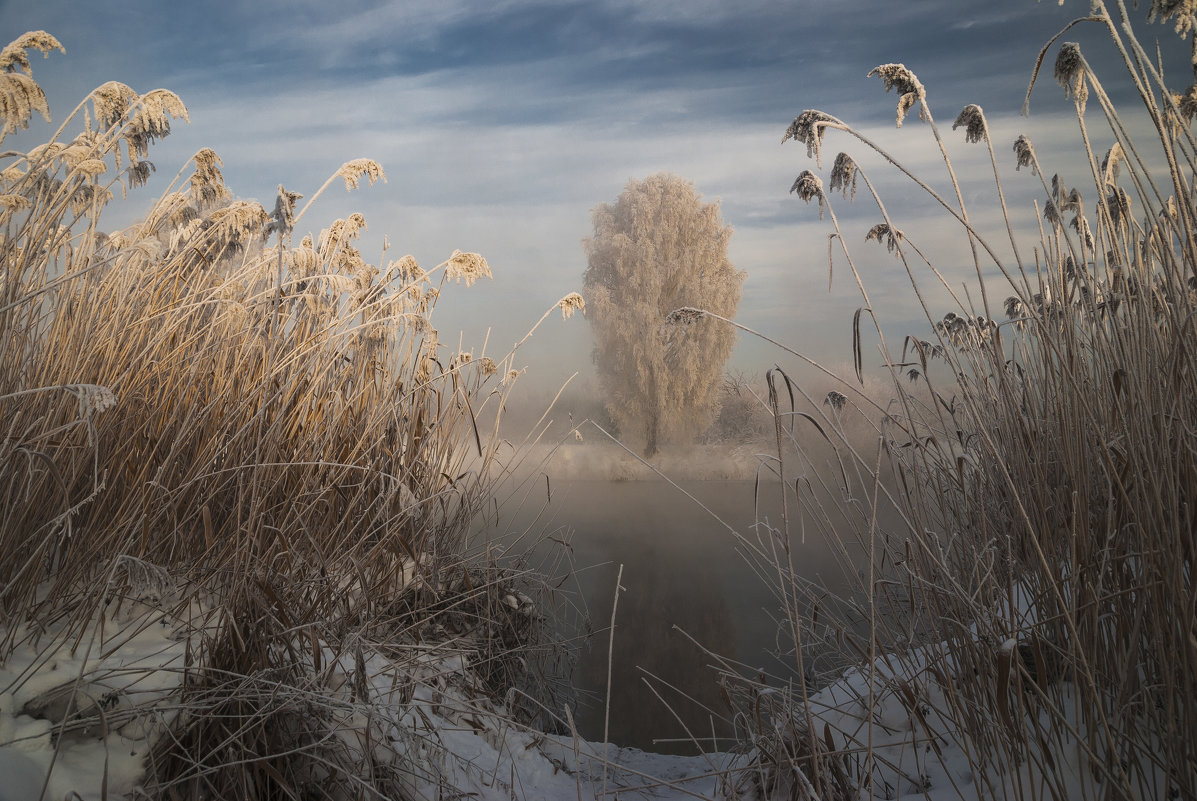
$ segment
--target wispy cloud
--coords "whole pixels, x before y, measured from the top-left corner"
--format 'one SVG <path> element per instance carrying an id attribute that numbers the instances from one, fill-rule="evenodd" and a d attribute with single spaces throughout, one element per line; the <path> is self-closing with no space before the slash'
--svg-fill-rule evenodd
<path id="1" fill-rule="evenodd" d="M 586 259 L 578 241 L 590 231 L 589 209 L 616 196 L 627 180 L 665 169 L 690 179 L 736 229 L 731 248 L 734 261 L 749 273 L 740 315 L 745 322 L 817 351 L 843 355 L 850 312 L 862 303 L 838 254 L 833 291 L 826 289 L 828 224 L 786 192 L 796 173 L 809 166 L 801 146 L 778 144 L 788 122 L 804 108 L 824 108 L 876 137 L 948 194 L 937 150 L 918 122 L 893 130 L 894 97 L 864 75 L 880 62 L 903 61 L 920 75 L 944 131 L 964 103 L 979 102 L 989 112 L 1002 169 L 1011 173 L 1010 140 L 1028 127 L 1046 153 L 1073 131 L 1048 72 L 1029 121 L 1016 117 L 1037 50 L 1085 4 L 994 4 L 985 0 L 926 0 L 897 4 L 869 0 L 724 3 L 713 0 L 527 0 L 411 2 L 272 0 L 251 4 L 206 0 L 169 6 L 147 0 L 92 4 L 69 0 L 0 5 L 0 29 L 49 29 L 65 42 L 69 52 L 34 66 L 58 114 L 105 79 L 123 80 L 141 91 L 162 85 L 180 92 L 194 119 L 155 149 L 158 188 L 193 152 L 208 145 L 222 155 L 231 188 L 269 204 L 278 183 L 309 193 L 344 161 L 366 155 L 384 163 L 390 182 L 349 195 L 335 190 L 313 211 L 312 226 L 360 209 L 371 224 L 364 252 L 376 255 L 385 232 L 398 250 L 434 264 L 456 248 L 483 251 L 496 271 L 494 284 L 476 287 L 445 309 L 439 325 L 481 336 L 489 324 L 498 343 L 518 339 L 527 323 L 580 282 Z M 943 263 L 957 285 L 972 269 L 967 243 L 931 203 L 877 159 L 859 156 L 903 227 Z M 880 214 L 860 197 L 854 206 L 836 199 L 855 258 L 894 326 L 914 324 L 920 313 L 899 263 L 862 235 Z M 972 180 L 966 198 L 977 205 L 977 222 L 1001 230 L 987 185 L 988 155 L 951 136 L 953 164 Z M 584 370 L 589 348 L 584 324 L 537 346 Z M 778 357 L 766 347 L 745 343 L 738 355 L 758 366 Z M 1037 185 L 1024 174 L 1004 176 L 1032 195 Z M 1086 42 L 1091 34 L 1082 25 L 1069 33 Z M 849 147 L 829 137 L 829 150 Z"/>

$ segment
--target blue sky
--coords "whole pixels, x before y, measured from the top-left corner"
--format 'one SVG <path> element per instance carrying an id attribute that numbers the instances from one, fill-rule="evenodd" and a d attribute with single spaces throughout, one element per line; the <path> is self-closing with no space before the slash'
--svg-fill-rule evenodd
<path id="1" fill-rule="evenodd" d="M 1039 3 L 1032 0 L 795 1 L 637 0 L 464 0 L 289 2 L 11 0 L 0 4 L 0 28 L 10 39 L 28 29 L 48 29 L 68 50 L 33 64 L 58 119 L 104 80 L 119 80 L 142 92 L 162 86 L 180 94 L 192 117 L 151 152 L 158 180 L 112 212 L 113 228 L 133 220 L 194 151 L 210 146 L 223 158 L 226 180 L 235 193 L 271 205 L 277 184 L 309 195 L 344 161 L 366 155 L 384 164 L 389 183 L 326 194 L 306 219 L 314 228 L 358 210 L 370 223 L 363 252 L 376 256 L 384 233 L 392 244 L 391 259 L 409 252 L 430 267 L 458 248 L 484 254 L 496 280 L 446 293 L 438 313 L 443 342 L 461 328 L 469 345 L 491 331 L 491 351 L 503 352 L 559 297 L 580 287 L 592 206 L 615 198 L 628 180 L 666 169 L 693 181 L 706 199 L 721 201 L 724 218 L 735 228 L 730 256 L 748 275 L 738 319 L 834 365 L 850 358 L 850 315 L 861 302 L 845 269 L 827 292 L 827 222 L 787 192 L 796 174 L 813 165 L 799 144 L 778 144 L 791 119 L 806 107 L 823 109 L 870 132 L 943 188 L 927 127 L 914 119 L 894 129 L 894 96 L 865 74 L 880 63 L 903 62 L 921 78 L 979 219 L 995 221 L 987 157 L 949 128 L 960 108 L 972 101 L 985 107 L 1014 202 L 1040 194 L 1028 172 L 1014 173 L 1010 144 L 1021 131 L 1030 134 L 1042 156 L 1057 147 L 1067 168 L 1076 124 L 1048 66 L 1027 119 L 1018 115 L 1035 56 L 1050 36 L 1089 7 L 1084 0 Z M 878 311 L 895 333 L 926 331 L 897 263 L 862 238 L 878 213 L 839 201 Z M 888 193 L 890 212 L 916 232 L 954 281 L 966 281 L 959 233 L 913 191 L 876 165 L 875 181 Z M 558 320 L 536 338 L 526 358 L 534 374 L 552 383 L 575 369 L 590 372 L 587 323 Z M 751 372 L 787 359 L 769 346 L 742 339 L 732 361 Z M 1076 29 L 1064 38 L 1079 41 L 1094 65 L 1110 64 L 1113 52 L 1088 30 Z M 1171 45 L 1170 28 L 1149 29 Z M 848 141 L 828 139 L 831 156 Z M 1032 232 L 1034 212 L 1019 212 Z"/>

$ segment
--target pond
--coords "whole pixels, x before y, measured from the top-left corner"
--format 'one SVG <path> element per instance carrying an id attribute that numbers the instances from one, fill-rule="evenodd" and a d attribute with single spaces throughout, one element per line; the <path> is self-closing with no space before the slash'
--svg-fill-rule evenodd
<path id="1" fill-rule="evenodd" d="M 727 529 L 730 525 L 752 544 L 759 541 L 753 525 L 757 518 L 781 526 L 780 484 L 755 485 L 753 481 L 683 481 L 676 487 L 665 481 L 553 480 L 550 503 L 544 507 L 546 492 L 514 517 L 510 531 L 524 526 L 570 542 L 578 603 L 588 615 L 594 634 L 580 647 L 574 681 L 580 695 L 574 713 L 581 735 L 592 742 L 602 740 L 607 685 L 609 628 L 617 574 L 623 568 L 615 625 L 611 671 L 609 740 L 615 744 L 662 752 L 695 753 L 694 735 L 704 751 L 730 746 L 733 733 L 717 681 L 712 659 L 690 640 L 690 636 L 711 651 L 740 663 L 744 675 L 770 674 L 770 684 L 797 676 L 790 642 L 776 625 L 781 604 L 776 595 L 777 578 L 764 579 L 743 555 L 746 546 Z M 795 572 L 839 592 L 849 586 L 835 546 L 824 532 L 796 523 L 790 527 Z M 791 495 L 789 514 L 797 520 Z"/>

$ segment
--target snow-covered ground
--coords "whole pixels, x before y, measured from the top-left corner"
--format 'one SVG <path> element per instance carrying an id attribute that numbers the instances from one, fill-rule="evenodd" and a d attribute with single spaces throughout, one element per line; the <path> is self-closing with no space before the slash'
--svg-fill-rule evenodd
<path id="1" fill-rule="evenodd" d="M 538 732 L 512 723 L 504 705 L 478 691 L 469 653 L 429 645 L 411 646 L 402 652 L 357 642 L 338 653 L 323 647 L 319 689 L 333 735 L 375 773 L 388 766 L 406 796 L 416 798 L 466 797 L 488 801 L 519 799 L 716 799 L 813 798 L 803 777 L 791 771 L 765 779 L 760 751 L 687 757 L 652 754 Z M 0 669 L 0 800 L 138 798 L 148 750 L 172 720 L 171 694 L 181 683 L 190 625 L 153 604 L 125 603 L 118 609 L 108 608 L 83 637 L 64 638 L 61 631 L 11 631 L 19 646 Z M 1081 798 L 1094 789 L 1083 782 L 1082 758 L 1058 766 L 1051 776 L 1033 776 L 1024 769 L 978 778 L 944 715 L 944 697 L 918 652 L 899 661 L 880 658 L 872 669 L 854 668 L 810 699 L 818 738 L 854 753 L 871 744 L 872 759 L 845 764 L 862 797 L 942 799 L 993 797 L 1051 797 L 1047 783 L 1070 798 Z M 789 723 L 776 720 L 779 737 Z M 792 708 L 782 700 L 774 710 Z M 872 782 L 860 780 L 871 769 Z"/>
<path id="2" fill-rule="evenodd" d="M 181 683 L 186 649 L 180 621 L 140 602 L 125 603 L 121 609 L 108 609 L 78 643 L 61 628 L 40 633 L 23 628 L 9 633 L 19 645 L 0 668 L 0 800 L 15 801 L 73 798 L 72 792 L 84 798 L 119 798 L 132 792 L 144 770 L 144 759 L 154 737 L 173 717 L 167 699 Z"/>
<path id="3" fill-rule="evenodd" d="M 335 735 L 352 749 L 370 749 L 375 765 L 393 762 L 411 797 L 441 798 L 447 786 L 472 798 L 502 800 L 612 797 L 629 798 L 714 798 L 717 773 L 730 762 L 726 754 L 690 758 L 658 755 L 535 732 L 511 723 L 502 705 L 471 689 L 476 683 L 466 655 L 427 645 L 397 661 L 363 643 L 351 656 L 324 649 L 327 708 L 334 710 Z M 175 716 L 168 697 L 182 682 L 188 625 L 160 609 L 128 602 L 119 612 L 107 611 L 82 641 L 60 636 L 65 632 L 14 632 L 19 646 L 0 669 L 0 800 L 138 798 L 147 752 Z"/>

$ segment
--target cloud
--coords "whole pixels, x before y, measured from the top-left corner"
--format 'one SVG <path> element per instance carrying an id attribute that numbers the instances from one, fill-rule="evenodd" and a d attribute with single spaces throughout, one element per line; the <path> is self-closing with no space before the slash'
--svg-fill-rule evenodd
<path id="1" fill-rule="evenodd" d="M 371 224 L 362 251 L 375 256 L 386 233 L 398 251 L 433 265 L 456 248 L 483 252 L 496 270 L 495 281 L 457 294 L 438 313 L 443 329 L 511 343 L 560 296 L 579 287 L 586 261 L 578 240 L 590 233 L 590 208 L 616 197 L 627 180 L 665 169 L 690 179 L 736 229 L 731 246 L 734 263 L 749 272 L 740 319 L 808 350 L 843 354 L 852 312 L 862 303 L 844 256 L 836 251 L 833 290 L 827 292 L 828 221 L 786 192 L 798 171 L 812 166 L 800 145 L 778 143 L 789 121 L 804 108 L 822 108 L 859 127 L 952 202 L 955 195 L 928 127 L 913 120 L 894 130 L 894 96 L 864 74 L 881 62 L 904 61 L 922 78 L 977 225 L 1007 250 L 986 149 L 949 130 L 961 106 L 979 101 L 990 115 L 997 155 L 1021 228 L 1038 234 L 1029 199 L 1042 194 L 1037 178 L 1012 171 L 1011 141 L 1027 129 L 1042 154 L 1056 153 L 1076 184 L 1088 169 L 1071 144 L 1077 128 L 1046 71 L 1029 120 L 1016 117 L 1038 49 L 1077 12 L 1076 8 L 996 6 L 984 0 L 935 0 L 902 4 L 693 0 L 531 0 L 415 2 L 186 3 L 181 17 L 148 0 L 99 5 L 47 0 L 0 6 L 0 28 L 46 28 L 62 37 L 69 51 L 35 67 L 59 116 L 104 79 L 121 79 L 141 91 L 162 85 L 180 92 L 194 120 L 155 148 L 156 182 L 111 219 L 112 227 L 131 220 L 192 153 L 208 145 L 221 154 L 232 190 L 271 205 L 277 184 L 309 194 L 343 162 L 363 155 L 383 162 L 390 182 L 349 194 L 335 186 L 310 213 L 314 228 L 359 209 Z M 829 135 L 823 177 L 837 149 L 849 149 L 859 158 L 897 224 L 941 267 L 955 291 L 974 271 L 966 237 L 932 199 L 849 136 Z M 899 261 L 862 237 L 881 213 L 861 190 L 856 203 L 831 199 L 856 264 L 884 318 L 898 331 L 917 325 L 922 313 Z M 573 322 L 534 347 L 587 369 L 587 327 Z M 926 268 L 919 268 L 935 314 L 951 301 Z M 766 367 L 774 351 L 746 339 L 737 356 Z M 1097 57 L 1104 53 L 1089 26 L 1070 30 Z"/>

